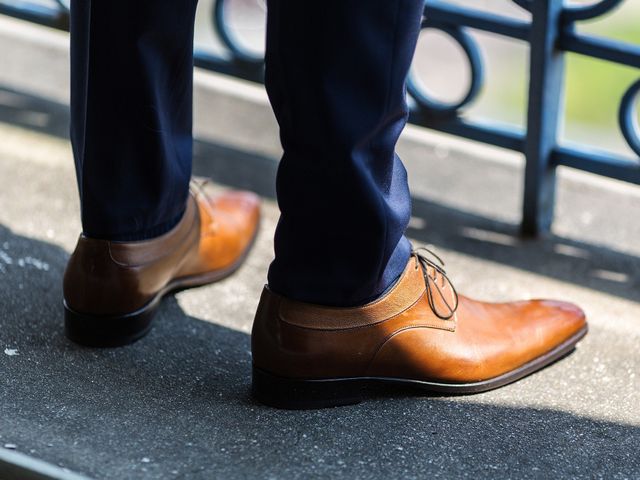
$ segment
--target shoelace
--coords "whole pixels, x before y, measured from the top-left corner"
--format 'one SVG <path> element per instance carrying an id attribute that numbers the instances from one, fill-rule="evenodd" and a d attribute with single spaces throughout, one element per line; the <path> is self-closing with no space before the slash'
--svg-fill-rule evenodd
<path id="1" fill-rule="evenodd" d="M 421 268 L 425 282 L 428 301 L 431 309 L 438 318 L 445 320 L 451 319 L 454 315 L 459 305 L 459 298 L 456 290 L 449 278 L 448 278 L 444 269 L 445 263 L 440 257 L 427 247 L 413 248 L 411 253 L 416 262 L 416 269 Z M 447 282 L 453 294 L 453 305 L 450 305 L 442 290 Z M 434 298 L 434 287 L 446 309 L 444 313 L 439 311 Z M 429 266 L 433 271 L 433 277 L 429 272 Z M 441 286 L 438 285 L 438 277 L 440 277 Z"/>
<path id="2" fill-rule="evenodd" d="M 204 201 L 198 203 L 203 207 L 204 207 L 209 215 L 211 222 L 210 228 L 215 230 L 215 221 L 216 215 L 210 204 L 208 195 L 204 188 L 211 182 L 209 178 L 203 177 L 192 177 L 190 181 L 190 190 L 196 199 L 200 198 Z"/>

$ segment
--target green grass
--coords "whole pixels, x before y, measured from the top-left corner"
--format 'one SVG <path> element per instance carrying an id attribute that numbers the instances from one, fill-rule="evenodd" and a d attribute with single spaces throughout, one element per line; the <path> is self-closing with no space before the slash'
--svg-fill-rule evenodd
<path id="1" fill-rule="evenodd" d="M 640 70 L 575 54 L 567 54 L 566 61 L 565 110 L 566 120 L 568 124 L 592 127 L 612 127 L 617 125 L 618 108 L 622 97 L 631 84 L 640 78 Z M 640 45 L 639 11 L 635 10 L 626 15 L 619 15 L 586 25 L 585 32 L 591 34 Z M 505 109 L 510 109 L 525 104 L 525 90 L 511 82 L 506 78 L 499 101 Z"/>
<path id="2" fill-rule="evenodd" d="M 632 83 L 640 78 L 640 70 L 611 63 L 575 54 L 568 54 L 567 58 L 566 109 L 567 120 L 571 122 L 576 121 L 583 124 L 598 125 L 610 124 L 617 119 L 618 110 L 621 98 Z M 598 28 L 590 28 L 590 32 L 608 38 L 620 40 L 640 45 L 640 30 L 638 26 L 638 20 L 626 18 L 615 22 L 609 22 Z"/>

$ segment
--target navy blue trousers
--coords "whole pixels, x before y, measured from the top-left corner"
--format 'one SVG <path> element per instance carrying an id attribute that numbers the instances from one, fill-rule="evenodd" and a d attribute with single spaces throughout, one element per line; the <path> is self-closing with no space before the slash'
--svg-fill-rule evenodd
<path id="1" fill-rule="evenodd" d="M 409 257 L 410 245 L 404 235 L 410 216 L 411 205 L 405 169 L 395 153 L 395 145 L 406 120 L 405 81 L 418 36 L 423 0 L 323 0 L 316 3 L 299 0 L 268 0 L 266 88 L 279 124 L 283 153 L 277 176 L 277 198 L 281 213 L 275 236 L 275 257 L 267 274 L 271 290 L 302 301 L 341 306 L 360 305 L 378 296 L 400 275 Z M 73 0 L 71 22 L 71 134 L 80 196 L 83 232 L 90 237 L 127 241 L 151 238 L 170 230 L 181 219 L 188 193 L 192 152 L 192 54 L 196 0 Z"/>

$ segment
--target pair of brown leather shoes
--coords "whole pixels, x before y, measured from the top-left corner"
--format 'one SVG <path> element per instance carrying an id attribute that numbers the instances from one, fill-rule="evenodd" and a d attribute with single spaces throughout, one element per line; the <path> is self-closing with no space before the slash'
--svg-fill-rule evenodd
<path id="1" fill-rule="evenodd" d="M 381 383 L 405 384 L 429 391 L 452 393 L 474 393 L 496 388 L 524 377 L 568 353 L 587 332 L 585 317 L 579 307 L 563 302 L 539 300 L 496 304 L 481 302 L 458 295 L 439 262 L 427 249 L 414 251 L 400 280 L 383 296 L 370 304 L 353 308 L 336 308 L 302 303 L 283 297 L 265 287 L 257 311 L 252 334 L 253 370 L 253 396 L 260 402 L 280 408 L 318 408 L 356 403 L 362 400 L 371 386 Z M 90 346 L 116 346 L 133 342 L 147 333 L 161 298 L 173 290 L 206 284 L 224 278 L 239 267 L 257 235 L 260 205 L 256 196 L 246 192 L 227 193 L 211 199 L 199 189 L 189 200 L 183 219 L 171 232 L 153 240 L 125 243 L 92 239 L 81 236 L 64 275 L 65 330 L 69 339 Z"/>

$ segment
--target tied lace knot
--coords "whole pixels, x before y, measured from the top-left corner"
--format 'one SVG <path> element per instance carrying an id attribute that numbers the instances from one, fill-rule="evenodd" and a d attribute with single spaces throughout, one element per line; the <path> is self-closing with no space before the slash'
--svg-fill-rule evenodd
<path id="1" fill-rule="evenodd" d="M 427 247 L 419 247 L 412 250 L 411 254 L 415 259 L 415 269 L 421 268 L 425 283 L 428 302 L 431 309 L 438 318 L 445 320 L 451 319 L 454 315 L 459 305 L 459 300 L 457 292 L 455 288 L 447 276 L 444 269 L 445 263 L 440 257 Z M 447 299 L 442 289 L 448 285 L 453 295 L 453 304 Z M 440 300 L 438 303 L 436 299 Z"/>

